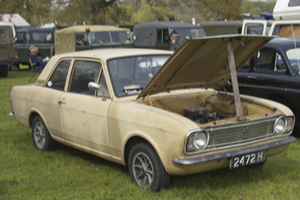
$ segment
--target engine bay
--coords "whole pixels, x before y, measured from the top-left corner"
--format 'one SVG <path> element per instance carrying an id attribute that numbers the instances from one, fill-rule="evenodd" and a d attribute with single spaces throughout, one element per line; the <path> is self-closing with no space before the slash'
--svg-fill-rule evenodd
<path id="1" fill-rule="evenodd" d="M 146 98 L 142 103 L 148 104 L 154 107 L 160 108 L 183 116 L 199 124 L 204 124 L 211 123 L 216 124 L 214 123 L 218 121 L 225 122 L 224 119 L 228 122 L 234 122 L 236 116 L 235 107 L 235 103 L 232 95 L 229 95 L 216 92 L 207 91 L 196 94 L 194 93 L 189 94 L 165 96 Z M 272 108 L 248 101 L 242 100 L 241 104 L 242 112 L 243 116 L 247 116 L 251 115 L 253 119 L 260 116 L 265 116 L 274 114 Z"/>

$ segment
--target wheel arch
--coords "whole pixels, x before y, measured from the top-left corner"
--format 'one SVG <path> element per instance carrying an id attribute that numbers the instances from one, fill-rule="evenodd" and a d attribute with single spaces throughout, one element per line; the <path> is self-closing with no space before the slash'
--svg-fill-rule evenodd
<path id="1" fill-rule="evenodd" d="M 35 110 L 31 111 L 31 112 L 29 116 L 29 127 L 32 128 L 32 123 L 35 117 L 37 116 L 41 117 L 44 122 L 46 126 L 47 127 L 48 127 L 46 122 L 42 116 L 38 111 Z"/>
<path id="2" fill-rule="evenodd" d="M 133 136 L 129 138 L 126 143 L 124 147 L 124 161 L 126 166 L 128 165 L 128 161 L 129 155 L 131 150 L 136 144 L 143 143 L 143 142 L 149 144 L 154 150 L 160 159 L 161 161 L 161 158 L 154 146 L 155 145 L 153 145 L 146 139 L 140 136 Z"/>

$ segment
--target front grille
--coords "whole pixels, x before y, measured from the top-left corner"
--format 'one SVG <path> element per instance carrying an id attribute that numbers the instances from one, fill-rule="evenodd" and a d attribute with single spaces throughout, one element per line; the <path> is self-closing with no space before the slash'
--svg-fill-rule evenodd
<path id="1" fill-rule="evenodd" d="M 257 139 L 266 138 L 274 135 L 273 132 L 273 126 L 277 118 L 273 118 L 266 121 L 260 121 L 252 123 L 244 123 L 226 127 L 210 128 L 212 129 L 207 130 L 210 136 L 209 141 L 207 148 L 208 149 L 210 149 L 216 147 L 220 147 L 224 146 L 238 143 L 242 143 L 252 141 Z"/>

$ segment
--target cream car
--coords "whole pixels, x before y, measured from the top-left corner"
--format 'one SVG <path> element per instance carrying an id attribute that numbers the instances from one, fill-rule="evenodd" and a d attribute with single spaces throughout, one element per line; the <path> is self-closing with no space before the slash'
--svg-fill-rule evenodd
<path id="1" fill-rule="evenodd" d="M 157 191 L 168 187 L 171 175 L 188 175 L 227 167 L 233 169 L 250 165 L 255 166 L 263 165 L 268 157 L 284 151 L 295 138 L 290 135 L 294 126 L 294 116 L 290 109 L 279 103 L 249 96 L 240 96 L 236 81 L 236 71 L 272 38 L 259 36 L 231 36 L 190 39 L 183 44 L 175 52 L 147 49 L 109 49 L 86 51 L 53 56 L 34 84 L 23 86 L 13 86 L 11 93 L 11 102 L 14 115 L 17 121 L 32 129 L 32 137 L 35 148 L 43 151 L 55 150 L 60 143 L 82 150 L 119 164 L 128 166 L 132 181 L 139 186 Z M 230 77 L 234 86 L 234 94 L 221 90 Z"/>

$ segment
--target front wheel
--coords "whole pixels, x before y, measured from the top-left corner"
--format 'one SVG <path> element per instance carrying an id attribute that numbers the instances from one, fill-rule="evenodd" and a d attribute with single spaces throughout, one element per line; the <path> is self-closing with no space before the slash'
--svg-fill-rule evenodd
<path id="1" fill-rule="evenodd" d="M 170 176 L 165 170 L 159 157 L 153 148 L 149 144 L 145 143 L 140 143 L 135 145 L 130 152 L 129 157 L 129 162 L 128 166 L 131 179 L 134 183 L 143 188 L 149 188 L 152 190 L 157 192 L 163 188 L 168 188 L 170 181 Z"/>
<path id="2" fill-rule="evenodd" d="M 49 133 L 49 132 L 44 122 L 40 116 L 38 116 L 34 118 L 32 125 L 32 137 L 35 148 L 40 150 L 43 151 L 47 151 L 56 150 L 58 146 L 58 143 L 55 141 L 53 139 Z"/>

